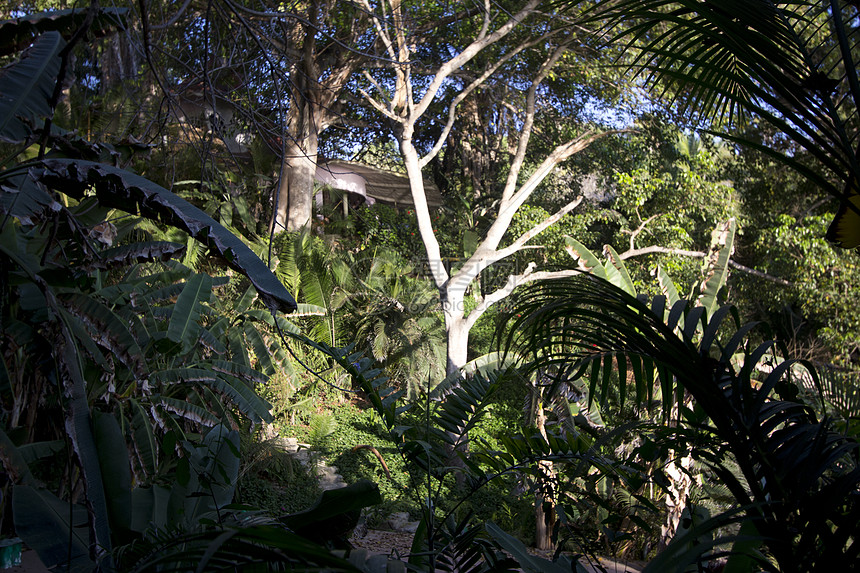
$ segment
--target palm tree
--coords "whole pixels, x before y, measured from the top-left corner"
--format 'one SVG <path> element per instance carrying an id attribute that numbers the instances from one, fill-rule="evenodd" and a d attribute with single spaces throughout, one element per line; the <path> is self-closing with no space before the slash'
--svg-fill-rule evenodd
<path id="1" fill-rule="evenodd" d="M 857 104 L 860 99 L 860 82 L 857 71 L 860 9 L 855 1 L 813 0 L 780 3 L 770 0 L 620 0 L 598 3 L 592 14 L 593 19 L 606 21 L 605 37 L 609 43 L 622 43 L 632 58 L 632 68 L 653 88 L 691 115 L 697 123 L 709 126 L 720 136 L 759 150 L 800 172 L 839 201 L 839 210 L 827 233 L 827 239 L 847 249 L 860 246 L 860 202 Z M 750 117 L 768 123 L 782 135 L 777 141 L 765 144 L 737 132 Z M 816 161 L 818 167 L 807 164 L 800 155 L 778 149 L 787 140 L 797 145 Z"/>
<path id="2" fill-rule="evenodd" d="M 820 419 L 815 409 L 797 397 L 802 393 L 791 378 L 794 361 L 779 359 L 771 342 L 756 344 L 751 340 L 754 324 L 740 325 L 735 309 L 726 305 L 707 317 L 700 306 L 687 310 L 685 301 L 678 301 L 667 311 L 665 297 L 656 297 L 650 305 L 592 274 L 540 284 L 526 290 L 515 306 L 510 323 L 508 345 L 530 356 L 532 369 L 552 364 L 578 376 L 589 375 L 591 397 L 599 395 L 611 378 L 602 374 L 605 369 L 617 369 L 621 392 L 633 393 L 639 403 L 650 403 L 658 387 L 662 396 L 692 395 L 693 405 L 678 410 L 677 428 L 670 434 L 669 447 L 693 445 L 696 459 L 710 468 L 736 499 L 737 507 L 704 523 L 703 530 L 709 534 L 728 524 L 741 524 L 739 537 L 725 536 L 717 541 L 725 544 L 745 538 L 746 550 L 736 543 L 735 550 L 767 570 L 775 570 L 770 558 L 785 572 L 829 571 L 836 562 L 852 571 L 860 557 L 860 545 L 855 538 L 860 522 L 860 445 L 855 439 L 835 431 L 827 420 Z M 713 549 L 713 545 L 690 548 L 687 544 L 703 533 L 702 529 L 678 539 L 650 566 L 653 571 L 684 570 L 685 565 L 699 561 Z M 664 415 L 670 415 L 670 400 L 663 400 Z M 635 384 L 625 387 L 629 371 Z M 695 334 L 700 322 L 702 335 Z M 768 362 L 771 368 L 758 368 Z"/>

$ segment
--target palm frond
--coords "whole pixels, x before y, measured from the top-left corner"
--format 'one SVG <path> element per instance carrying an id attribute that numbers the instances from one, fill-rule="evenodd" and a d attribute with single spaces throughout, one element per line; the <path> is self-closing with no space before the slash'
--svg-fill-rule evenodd
<path id="1" fill-rule="evenodd" d="M 830 173 L 823 177 L 793 156 L 768 147 L 763 150 L 809 178 L 825 192 L 839 199 L 842 207 L 860 215 L 860 210 L 852 200 L 858 195 L 858 124 L 857 105 L 860 100 L 860 83 L 857 72 L 858 48 L 857 6 L 853 3 L 834 0 L 815 0 L 778 3 L 771 0 L 724 0 L 720 2 L 701 2 L 697 0 L 622 0 L 605 7 L 598 5 L 592 17 L 606 22 L 610 43 L 622 42 L 633 55 L 631 69 L 681 110 L 698 119 L 699 124 L 721 133 L 726 125 L 729 138 L 760 149 L 762 145 L 731 132 L 752 116 L 765 120 L 802 148 Z M 834 241 L 835 231 L 827 235 Z"/>
<path id="2" fill-rule="evenodd" d="M 579 363 L 578 375 L 590 374 L 592 387 L 601 379 L 600 370 L 620 365 L 622 360 L 603 360 L 612 354 L 629 358 L 637 385 L 636 400 L 649 396 L 648 388 L 659 381 L 664 398 L 668 393 L 687 392 L 694 398 L 695 409 L 681 408 L 682 418 L 695 429 L 716 439 L 717 447 L 706 447 L 697 454 L 732 492 L 774 557 L 789 570 L 816 570 L 826 562 L 822 547 L 845 554 L 860 551 L 852 542 L 860 507 L 855 491 L 860 483 L 860 443 L 834 430 L 811 407 L 797 400 L 791 379 L 792 360 L 781 361 L 764 374 L 758 372 L 759 363 L 772 358 L 773 344 L 742 343 L 753 327 L 737 324 L 726 345 L 720 344 L 718 333 L 723 322 L 734 314 L 727 306 L 708 318 L 700 306 L 688 311 L 683 333 L 666 324 L 662 312 L 655 314 L 650 306 L 597 277 L 586 275 L 528 288 L 512 312 L 523 315 L 512 320 L 513 329 L 522 339 L 509 338 L 510 346 L 533 357 L 532 369 L 547 363 Z M 725 452 L 730 452 L 740 471 L 732 471 L 723 463 Z M 738 369 L 733 358 L 737 350 L 743 353 L 743 363 Z M 702 320 L 701 336 L 690 326 Z M 812 365 L 804 364 L 815 377 Z"/>

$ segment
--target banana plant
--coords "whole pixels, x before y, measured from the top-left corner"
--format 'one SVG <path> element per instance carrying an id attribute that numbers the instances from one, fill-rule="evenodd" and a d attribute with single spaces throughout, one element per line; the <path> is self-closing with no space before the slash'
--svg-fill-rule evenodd
<path id="1" fill-rule="evenodd" d="M 270 312 L 295 310 L 295 300 L 249 247 L 212 218 L 164 188 L 123 169 L 92 159 L 113 157 L 107 146 L 90 145 L 53 126 L 50 121 L 70 54 L 60 33 L 50 30 L 37 37 L 19 60 L 0 71 L 0 138 L 17 145 L 0 175 L 0 272 L 2 276 L 2 399 L 12 421 L 25 427 L 29 454 L 54 456 L 58 470 L 82 480 L 86 511 L 71 516 L 85 525 L 80 536 L 81 546 L 64 555 L 113 571 L 112 543 L 127 532 L 126 514 L 115 509 L 113 501 L 126 499 L 127 489 L 102 463 L 105 450 L 132 462 L 129 469 L 137 482 L 145 484 L 174 475 L 194 455 L 176 444 L 193 443 L 197 432 L 244 417 L 256 422 L 270 419 L 270 406 L 255 393 L 268 377 L 254 368 L 247 348 L 254 347 L 256 364 L 267 370 L 272 359 L 266 347 L 243 342 L 254 336 L 254 325 L 243 324 L 241 335 L 213 310 L 214 289 L 226 281 L 195 273 L 169 261 L 184 252 L 184 246 L 158 241 L 114 246 L 131 225 L 113 223 L 111 207 L 173 225 L 204 243 L 230 267 L 245 274 Z M 39 487 L 26 486 L 17 497 L 55 513 L 59 504 Z M 104 420 L 115 417 L 121 430 L 109 440 L 102 440 Z M 25 150 L 37 141 L 39 150 L 35 159 Z M 55 23 L 77 21 L 72 16 L 55 18 Z M 58 439 L 71 447 L 55 448 Z M 16 512 L 24 522 L 26 509 Z"/>
<path id="2" fill-rule="evenodd" d="M 706 316 L 711 316 L 719 306 L 721 296 L 729 275 L 729 261 L 734 250 L 734 240 L 737 230 L 737 221 L 733 218 L 717 224 L 712 232 L 710 245 L 702 263 L 699 280 L 690 287 L 690 292 L 686 298 L 702 309 Z M 605 245 L 603 251 L 605 262 L 572 237 L 565 237 L 566 249 L 576 262 L 578 269 L 606 280 L 631 295 L 636 296 L 637 292 L 624 262 L 615 250 L 609 245 Z M 665 270 L 658 265 L 655 271 L 660 289 L 667 302 L 666 312 L 682 299 L 677 286 Z M 682 329 L 684 324 L 682 316 L 678 324 Z"/>
<path id="3" fill-rule="evenodd" d="M 201 524 L 225 519 L 229 513 L 238 474 L 239 458 L 239 433 L 220 424 L 210 429 L 199 443 L 185 442 L 182 446 L 186 452 L 180 471 L 176 472 L 170 485 L 134 486 L 122 428 L 116 415 L 96 412 L 93 429 L 107 508 L 107 518 L 112 542 L 119 546 L 134 542 L 139 543 L 161 531 L 192 531 L 200 528 Z M 93 554 L 88 538 L 85 534 L 89 512 L 85 504 L 71 504 L 30 480 L 13 487 L 13 508 L 16 532 L 48 568 L 62 567 L 70 571 L 93 571 L 97 566 L 105 567 L 109 562 L 103 554 Z M 19 461 L 18 471 L 26 471 L 26 465 Z"/>
<path id="4" fill-rule="evenodd" d="M 689 406 L 679 401 L 680 429 L 666 443 L 673 449 L 692 447 L 694 457 L 709 468 L 720 482 L 729 488 L 737 503 L 736 510 L 716 516 L 669 546 L 665 557 L 650 564 L 648 571 L 678 571 L 706 559 L 717 544 L 735 543 L 733 558 L 773 571 L 770 559 L 783 571 L 825 571 L 835 563 L 857 563 L 860 549 L 853 540 L 860 517 L 860 505 L 855 494 L 860 481 L 860 443 L 834 430 L 828 420 L 798 398 L 799 390 L 790 375 L 794 360 L 785 360 L 765 374 L 756 367 L 773 353 L 774 342 L 756 343 L 751 334 L 756 324 L 741 324 L 734 309 L 725 305 L 709 316 L 693 316 L 695 309 L 687 310 L 687 328 L 677 328 L 683 310 L 664 315 L 665 299 L 659 296 L 649 304 L 590 274 L 568 280 L 550 281 L 523 294 L 512 318 L 511 340 L 519 340 L 520 351 L 530 353 L 533 369 L 545 363 L 570 364 L 577 376 L 590 376 L 593 393 L 610 380 L 600 375 L 602 370 L 621 370 L 632 364 L 634 384 L 626 389 L 639 404 L 649 401 L 655 383 L 668 395 L 691 394 L 694 400 Z M 696 543 L 726 525 L 741 525 L 740 534 L 719 536 L 708 544 Z M 690 325 L 700 321 L 704 329 L 700 336 Z M 803 363 L 814 376 L 812 365 Z"/>
<path id="5" fill-rule="evenodd" d="M 693 310 L 688 319 L 682 311 L 687 306 L 672 278 L 658 264 L 655 273 L 665 301 L 663 312 L 665 318 L 672 317 L 680 331 L 701 336 L 704 331 L 704 320 L 713 315 L 718 308 L 729 273 L 729 261 L 733 251 L 736 222 L 733 218 L 716 225 L 712 232 L 710 245 L 702 264 L 698 280 L 693 284 L 687 297 L 691 302 Z M 683 516 L 690 511 L 687 501 L 692 484 L 693 460 L 687 451 L 669 451 L 667 456 L 674 461 L 669 462 L 659 461 L 674 466 L 674 470 L 668 473 L 669 480 L 666 501 L 667 516 L 660 544 L 664 547 L 681 527 Z M 601 264 L 596 256 L 571 238 L 567 237 L 568 245 L 567 250 L 578 262 L 580 269 L 606 280 L 625 291 L 629 295 L 636 296 L 636 291 L 623 261 L 609 244 L 604 247 L 605 263 Z M 638 384 L 649 379 L 648 366 L 624 356 L 609 357 L 603 359 L 608 364 L 617 361 L 620 392 L 620 405 L 624 405 L 628 366 L 632 369 Z M 676 419 L 678 410 L 685 398 L 661 388 L 655 396 L 663 403 L 664 414 L 672 414 Z M 599 374 L 607 380 L 613 370 L 605 365 L 601 370 L 596 364 L 592 367 L 590 389 L 594 391 L 598 383 L 596 378 Z M 607 393 L 610 389 L 604 380 L 599 396 L 601 404 L 605 404 Z M 591 401 L 596 394 L 589 392 L 588 396 Z M 641 376 L 639 367 L 647 369 Z M 689 320 L 689 332 L 685 320 Z"/>
<path id="6" fill-rule="evenodd" d="M 76 30 L 84 24 L 88 17 L 92 18 L 88 31 L 94 37 L 101 37 L 113 34 L 118 29 L 123 29 L 127 25 L 128 8 L 98 7 L 91 16 L 85 9 L 72 9 L 56 10 L 24 15 L 18 17 L 0 21 L 0 55 L 6 56 L 18 53 L 30 46 L 34 37 L 53 31 L 59 33 L 66 39 L 70 38 Z"/>

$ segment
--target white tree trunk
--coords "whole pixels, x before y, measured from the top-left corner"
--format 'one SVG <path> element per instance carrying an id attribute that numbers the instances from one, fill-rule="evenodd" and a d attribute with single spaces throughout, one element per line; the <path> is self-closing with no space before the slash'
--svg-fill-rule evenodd
<path id="1" fill-rule="evenodd" d="M 669 480 L 669 490 L 665 496 L 665 504 L 667 511 L 666 523 L 661 527 L 661 538 L 659 546 L 661 550 L 671 542 L 679 528 L 684 511 L 687 507 L 687 500 L 693 481 L 690 475 L 694 463 L 691 455 L 687 454 L 674 460 L 666 466 L 665 472 Z M 671 451 L 669 456 L 674 456 L 675 452 Z"/>
<path id="2" fill-rule="evenodd" d="M 438 241 L 434 231 L 426 199 L 422 169 L 442 148 L 456 116 L 456 106 L 470 93 L 479 87 L 497 68 L 492 65 L 453 99 L 447 123 L 432 150 L 422 158 L 412 142 L 417 123 L 429 108 L 449 76 L 464 66 L 483 50 L 503 38 L 516 26 L 521 24 L 535 13 L 540 0 L 527 0 L 519 11 L 506 19 L 499 27 L 491 31 L 492 19 L 490 13 L 486 13 L 484 23 L 474 40 L 453 57 L 440 65 L 431 81 L 420 91 L 422 95 L 416 101 L 411 78 L 411 47 L 401 25 L 388 29 L 383 18 L 375 20 L 378 35 L 393 65 L 395 88 L 393 94 L 384 89 L 367 70 L 365 76 L 378 92 L 378 99 L 365 91 L 361 92 L 366 101 L 380 113 L 399 126 L 398 138 L 409 181 L 420 233 L 427 255 L 427 267 L 439 291 L 444 314 L 447 337 L 447 370 L 450 375 L 466 364 L 470 329 L 481 315 L 492 305 L 508 296 L 516 286 L 530 280 L 547 277 L 546 273 L 534 273 L 533 265 L 520 275 L 512 275 L 505 286 L 479 300 L 476 308 L 466 315 L 464 305 L 469 287 L 485 268 L 522 250 L 526 243 L 580 203 L 578 198 L 504 248 L 498 248 L 517 211 L 555 167 L 605 134 L 589 133 L 558 146 L 523 183 L 519 182 L 535 115 L 535 101 L 538 88 L 553 66 L 567 50 L 564 41 L 553 50 L 536 73 L 527 91 L 522 127 L 496 219 L 475 252 L 452 277 L 444 267 Z M 400 21 L 400 2 L 391 2 L 390 7 L 395 23 Z M 361 2 L 370 13 L 373 9 L 367 0 Z M 518 47 L 501 61 L 519 53 Z"/>
<path id="3" fill-rule="evenodd" d="M 446 374 L 450 375 L 455 373 L 466 364 L 468 357 L 468 346 L 470 323 L 464 319 L 462 309 L 463 299 L 459 301 L 453 301 L 449 300 L 447 304 L 451 306 L 454 312 L 445 311 L 445 319 L 447 346 L 447 357 Z M 457 308 L 461 309 L 460 312 L 455 312 Z"/>

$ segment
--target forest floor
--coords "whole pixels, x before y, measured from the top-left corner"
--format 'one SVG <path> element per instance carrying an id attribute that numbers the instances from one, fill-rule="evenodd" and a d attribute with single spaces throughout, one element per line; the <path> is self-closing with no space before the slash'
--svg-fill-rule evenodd
<path id="1" fill-rule="evenodd" d="M 379 554 L 395 556 L 404 556 L 409 553 L 412 539 L 412 533 L 380 530 L 368 530 L 365 537 L 349 539 L 356 548 L 367 550 L 369 554 L 374 555 Z M 640 562 L 618 562 L 608 559 L 600 558 L 600 567 L 586 563 L 586 569 L 591 573 L 602 572 L 604 567 L 606 573 L 639 573 L 645 565 Z M 44 566 L 34 551 L 26 549 L 22 554 L 22 565 L 0 570 L 3 573 L 50 573 L 49 569 Z M 549 559 L 553 556 L 550 552 L 543 552 L 536 550 L 530 550 L 534 554 Z"/>
<path id="2" fill-rule="evenodd" d="M 379 554 L 395 556 L 405 556 L 410 552 L 413 533 L 381 530 L 368 530 L 366 536 L 362 538 L 351 537 L 350 541 L 356 548 L 365 549 L 372 555 Z M 604 569 L 608 573 L 639 573 L 644 567 L 645 563 L 639 562 L 619 562 L 604 558 L 599 558 L 599 566 L 594 563 L 583 563 L 590 573 L 602 573 Z M 541 551 L 530 548 L 529 551 L 533 554 L 548 559 L 552 559 L 552 551 Z"/>

